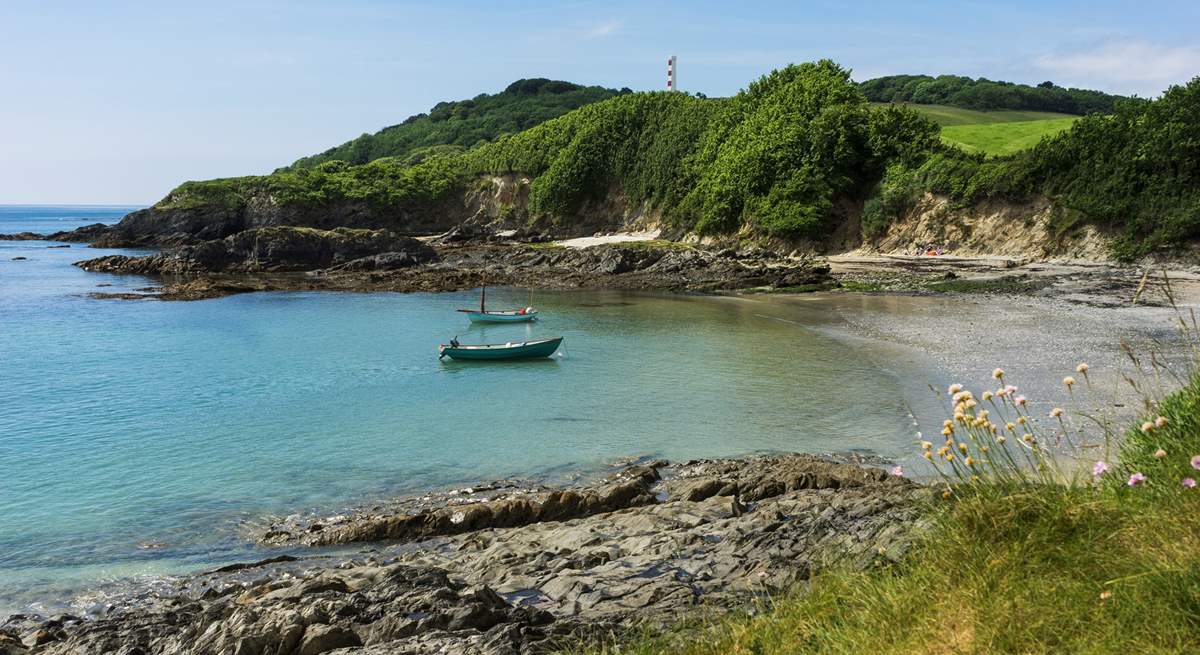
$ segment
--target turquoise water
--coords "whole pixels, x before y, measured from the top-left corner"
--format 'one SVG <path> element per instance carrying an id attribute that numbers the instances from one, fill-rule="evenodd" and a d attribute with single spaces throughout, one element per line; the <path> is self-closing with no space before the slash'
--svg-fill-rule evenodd
<path id="1" fill-rule="evenodd" d="M 477 302 L 476 294 L 261 293 L 199 302 L 120 301 L 91 299 L 86 293 L 144 287 L 146 279 L 85 273 L 70 262 L 116 251 L 83 248 L 48 249 L 49 242 L 0 242 L 0 496 L 0 613 L 95 581 L 179 571 L 258 555 L 239 534 L 239 524 L 270 514 L 336 509 L 393 493 L 486 478 L 600 468 L 620 457 L 642 455 L 676 458 L 738 454 L 758 450 L 844 451 L 858 448 L 892 456 L 911 448 L 912 430 L 897 379 L 879 369 L 864 349 L 763 313 L 760 304 L 733 299 L 595 292 L 540 293 L 535 297 L 545 319 L 531 325 L 472 327 L 453 309 Z M 435 345 L 457 334 L 465 344 L 564 335 L 567 356 L 547 361 L 489 364 L 438 361 Z M 876 389 L 895 401 L 874 403 L 869 413 L 845 402 L 848 389 Z M 0 233 L 28 229 L 40 220 L 10 209 L 0 215 Z M 525 291 L 489 290 L 495 305 L 525 303 Z"/>

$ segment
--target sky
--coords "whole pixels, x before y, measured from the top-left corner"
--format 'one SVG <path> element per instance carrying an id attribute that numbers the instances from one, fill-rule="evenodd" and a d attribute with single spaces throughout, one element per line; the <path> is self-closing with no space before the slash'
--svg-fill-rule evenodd
<path id="1" fill-rule="evenodd" d="M 437 102 L 499 91 L 518 78 L 543 77 L 638 90 L 663 89 L 667 55 L 678 55 L 679 88 L 712 96 L 731 95 L 759 76 L 788 63 L 830 58 L 849 68 L 858 80 L 890 74 L 957 74 L 1035 84 L 1041 81 L 1149 97 L 1200 74 L 1200 2 L 1016 1 L 800 2 L 521 2 L 279 1 L 263 0 L 180 2 L 0 0 L 0 203 L 152 204 L 181 181 L 262 173 L 428 109 Z"/>

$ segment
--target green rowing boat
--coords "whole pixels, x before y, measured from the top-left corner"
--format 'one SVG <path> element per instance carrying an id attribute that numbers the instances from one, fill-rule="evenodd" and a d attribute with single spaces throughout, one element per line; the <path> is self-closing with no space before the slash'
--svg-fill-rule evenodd
<path id="1" fill-rule="evenodd" d="M 505 360 L 550 357 L 559 347 L 563 340 L 562 336 L 548 339 L 500 344 L 461 345 L 454 341 L 450 344 L 439 344 L 439 359 L 449 356 L 456 360 Z"/>

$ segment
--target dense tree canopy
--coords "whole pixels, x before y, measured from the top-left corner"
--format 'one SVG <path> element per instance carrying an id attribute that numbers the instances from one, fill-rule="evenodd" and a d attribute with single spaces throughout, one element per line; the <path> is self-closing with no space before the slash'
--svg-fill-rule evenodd
<path id="1" fill-rule="evenodd" d="M 944 105 L 980 110 L 1031 110 L 1083 115 L 1096 112 L 1111 113 L 1123 97 L 1106 94 L 1100 91 L 1061 87 L 1047 81 L 1035 86 L 949 75 L 934 77 L 926 75 L 894 75 L 869 80 L 859 84 L 862 91 L 871 102 L 902 102 Z"/>
<path id="2" fill-rule="evenodd" d="M 733 97 L 710 99 L 670 92 L 618 93 L 520 131 L 481 144 L 428 143 L 360 165 L 334 159 L 265 176 L 185 183 L 160 203 L 161 207 L 239 206 L 266 192 L 272 202 L 318 210 L 345 201 L 390 214 L 427 210 L 465 190 L 482 175 L 517 173 L 533 178 L 528 207 L 530 218 L 573 221 L 589 202 L 618 191 L 633 203 L 645 203 L 673 225 L 705 234 L 766 234 L 788 238 L 821 238 L 861 202 L 866 236 L 878 234 L 928 192 L 949 196 L 963 208 L 990 198 L 1024 200 L 1039 194 L 1054 199 L 1060 230 L 1088 221 L 1120 232 L 1119 254 L 1132 257 L 1162 245 L 1174 245 L 1200 237 L 1200 79 L 1172 88 L 1156 101 L 1117 101 L 1113 114 L 1088 114 L 1063 133 L 1015 156 L 984 158 L 940 143 L 937 125 L 905 105 L 873 106 L 846 70 L 829 61 L 788 66 L 763 77 Z M 564 83 L 525 79 L 503 93 L 536 99 L 588 90 Z M 478 103 L 439 105 L 434 112 L 473 116 Z"/>
<path id="3" fill-rule="evenodd" d="M 311 168 L 330 160 L 340 160 L 355 164 L 362 164 L 385 157 L 395 157 L 402 161 L 410 161 L 415 154 L 418 162 L 434 147 L 454 146 L 463 149 L 529 128 L 585 105 L 609 98 L 623 92 L 596 86 L 586 87 L 567 82 L 537 78 L 517 80 L 499 94 L 481 94 L 470 100 L 440 102 L 427 113 L 411 116 L 400 124 L 384 128 L 374 134 L 366 134 L 322 153 L 297 160 L 290 168 Z"/>

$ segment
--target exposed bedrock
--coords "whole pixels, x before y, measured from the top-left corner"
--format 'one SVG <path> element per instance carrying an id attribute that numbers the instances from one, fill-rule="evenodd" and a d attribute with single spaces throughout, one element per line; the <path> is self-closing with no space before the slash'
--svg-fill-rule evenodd
<path id="1" fill-rule="evenodd" d="M 531 653 L 569 646 L 582 635 L 616 633 L 642 622 L 669 623 L 701 604 L 710 611 L 737 608 L 757 595 L 790 587 L 836 561 L 862 567 L 885 565 L 902 555 L 918 526 L 923 488 L 875 469 L 865 469 L 799 454 L 734 460 L 695 461 L 664 470 L 663 482 L 654 466 L 634 468 L 597 485 L 579 489 L 577 509 L 550 519 L 546 507 L 564 507 L 554 491 L 525 494 L 502 486 L 486 498 L 446 509 L 471 514 L 476 522 L 467 530 L 432 521 L 452 533 L 439 536 L 407 535 L 416 541 L 363 543 L 355 557 L 279 557 L 184 578 L 173 593 L 148 593 L 97 618 L 17 616 L 0 626 L 0 646 L 14 653 L 235 654 L 402 653 Z M 382 523 L 372 512 L 362 512 L 320 531 L 366 538 Z M 649 501 L 609 512 L 602 502 L 622 487 L 621 498 L 652 494 Z M 442 516 L 436 507 L 423 514 Z"/>
<path id="2" fill-rule="evenodd" d="M 326 231 L 306 228 L 269 227 L 248 230 L 220 239 L 171 249 L 158 254 L 138 257 L 115 255 L 79 262 L 77 266 L 92 271 L 130 273 L 148 275 L 176 275 L 200 273 L 233 272 L 243 273 L 305 271 L 348 264 L 369 257 L 379 266 L 396 268 L 434 261 L 439 257 L 430 247 L 415 239 L 380 230 L 360 230 L 341 228 Z"/>

